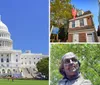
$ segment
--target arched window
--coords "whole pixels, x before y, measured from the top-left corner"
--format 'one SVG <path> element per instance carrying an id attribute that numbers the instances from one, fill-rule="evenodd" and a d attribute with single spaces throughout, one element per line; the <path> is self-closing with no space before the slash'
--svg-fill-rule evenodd
<path id="1" fill-rule="evenodd" d="M 2 69 L 2 73 L 5 73 L 5 69 Z"/>
<path id="2" fill-rule="evenodd" d="M 8 68 L 7 73 L 11 73 L 10 68 L 9 70 Z"/>

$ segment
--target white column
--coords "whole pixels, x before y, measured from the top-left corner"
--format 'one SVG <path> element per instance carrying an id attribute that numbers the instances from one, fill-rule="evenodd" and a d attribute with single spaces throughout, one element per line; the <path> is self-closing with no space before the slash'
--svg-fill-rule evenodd
<path id="1" fill-rule="evenodd" d="M 5 46 L 5 40 L 4 42 L 4 48 Z"/>

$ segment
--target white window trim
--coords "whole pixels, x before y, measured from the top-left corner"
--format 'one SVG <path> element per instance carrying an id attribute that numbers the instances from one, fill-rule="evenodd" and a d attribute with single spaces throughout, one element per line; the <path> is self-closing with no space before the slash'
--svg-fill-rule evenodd
<path id="1" fill-rule="evenodd" d="M 76 20 L 75 21 L 75 27 L 72 27 L 72 22 L 69 23 L 69 28 L 82 27 L 86 26 L 87 24 L 87 18 L 83 18 L 84 25 L 82 26 L 80 26 L 80 19 Z"/>

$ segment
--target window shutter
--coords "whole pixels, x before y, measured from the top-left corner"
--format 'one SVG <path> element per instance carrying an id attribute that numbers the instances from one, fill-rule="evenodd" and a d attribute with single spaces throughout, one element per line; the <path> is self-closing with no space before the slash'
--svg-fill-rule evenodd
<path id="1" fill-rule="evenodd" d="M 78 19 L 77 22 L 77 27 L 80 27 L 80 23 Z"/>
<path id="2" fill-rule="evenodd" d="M 84 26 L 88 25 L 87 24 L 87 18 L 84 18 Z"/>
<path id="3" fill-rule="evenodd" d="M 69 28 L 72 28 L 72 22 L 69 23 Z"/>
<path id="4" fill-rule="evenodd" d="M 77 20 L 75 20 L 75 27 L 77 27 Z"/>

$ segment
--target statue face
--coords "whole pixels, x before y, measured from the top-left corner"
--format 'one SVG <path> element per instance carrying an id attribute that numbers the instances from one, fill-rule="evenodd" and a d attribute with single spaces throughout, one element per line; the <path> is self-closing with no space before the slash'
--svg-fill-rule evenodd
<path id="1" fill-rule="evenodd" d="M 70 59 L 66 59 L 64 63 L 64 70 L 66 74 L 67 75 L 72 76 L 76 74 L 76 70 L 77 72 L 79 68 L 79 66 L 78 62 L 76 58 L 68 58 Z"/>

